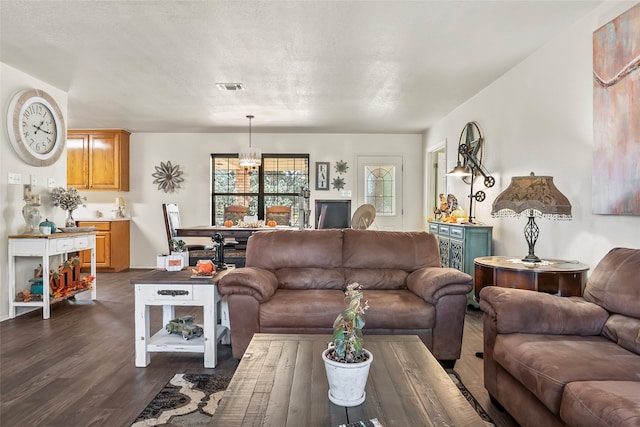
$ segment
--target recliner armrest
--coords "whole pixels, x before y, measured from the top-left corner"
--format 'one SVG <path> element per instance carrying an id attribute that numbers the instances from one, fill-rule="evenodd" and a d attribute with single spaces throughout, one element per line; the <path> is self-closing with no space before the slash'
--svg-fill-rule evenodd
<path id="1" fill-rule="evenodd" d="M 469 293 L 473 287 L 472 282 L 472 277 L 465 273 L 452 268 L 432 267 L 426 267 L 412 272 L 406 279 L 408 289 L 428 302 L 435 305 L 440 297 L 447 295 L 464 294 Z"/>
<path id="2" fill-rule="evenodd" d="M 229 272 L 218 281 L 218 290 L 221 295 L 239 294 L 252 296 L 261 303 L 268 301 L 276 291 L 278 287 L 277 279 L 274 273 L 268 270 L 254 267 L 242 267 Z"/>
<path id="3" fill-rule="evenodd" d="M 581 297 L 563 297 L 529 290 L 505 288 L 494 286 L 489 286 L 482 289 L 479 295 L 480 299 L 480 307 L 484 313 L 492 318 L 498 333 L 521 333 L 567 335 L 599 335 L 609 315 L 605 309 L 593 303 L 588 302 Z"/>

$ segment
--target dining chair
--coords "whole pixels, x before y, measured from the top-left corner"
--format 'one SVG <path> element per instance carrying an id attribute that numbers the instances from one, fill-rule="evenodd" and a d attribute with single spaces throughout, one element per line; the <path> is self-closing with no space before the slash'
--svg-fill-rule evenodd
<path id="1" fill-rule="evenodd" d="M 272 220 L 276 222 L 277 225 L 289 225 L 291 217 L 291 206 L 271 206 L 266 208 L 265 222 L 268 222 Z"/>
<path id="2" fill-rule="evenodd" d="M 185 241 L 186 244 L 185 249 L 189 251 L 190 265 L 195 265 L 198 259 L 213 259 L 215 256 L 215 250 L 213 246 L 200 243 L 177 236 L 177 229 L 181 227 L 180 216 L 178 205 L 169 203 L 171 204 L 162 204 L 168 248 L 171 252 L 171 245 L 170 241 L 173 239 L 179 239 Z"/>
<path id="3" fill-rule="evenodd" d="M 249 214 L 249 207 L 240 205 L 232 205 L 224 207 L 224 213 L 223 215 L 224 221 L 232 221 L 234 225 L 240 220 L 244 220 L 242 219 Z"/>

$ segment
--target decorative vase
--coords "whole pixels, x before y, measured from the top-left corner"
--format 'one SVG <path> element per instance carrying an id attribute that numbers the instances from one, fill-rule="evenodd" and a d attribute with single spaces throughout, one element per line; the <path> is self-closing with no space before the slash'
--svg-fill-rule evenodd
<path id="1" fill-rule="evenodd" d="M 25 234 L 39 234 L 39 224 L 41 220 L 41 216 L 38 208 L 39 204 L 34 204 L 27 202 L 23 208 L 22 213 L 26 223 L 27 229 Z"/>
<path id="2" fill-rule="evenodd" d="M 65 221 L 65 227 L 69 228 L 76 227 L 76 223 L 73 217 L 73 211 L 74 210 L 70 209 L 68 210 L 67 211 L 67 217 Z"/>
<path id="3" fill-rule="evenodd" d="M 360 405 L 365 400 L 366 396 L 365 388 L 368 376 L 370 366 L 373 360 L 373 355 L 366 349 L 362 350 L 369 356 L 365 362 L 347 363 L 337 362 L 326 357 L 330 349 L 327 349 L 322 353 L 329 386 L 328 396 L 330 401 L 337 405 L 348 407 Z"/>

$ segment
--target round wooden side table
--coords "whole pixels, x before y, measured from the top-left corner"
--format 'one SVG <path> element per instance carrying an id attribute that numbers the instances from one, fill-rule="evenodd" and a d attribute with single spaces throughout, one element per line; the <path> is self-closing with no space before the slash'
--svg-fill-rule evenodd
<path id="1" fill-rule="evenodd" d="M 486 286 L 496 286 L 529 290 L 554 294 L 561 296 L 581 296 L 587 277 L 588 266 L 579 262 L 551 259 L 544 260 L 540 263 L 524 263 L 519 257 L 495 256 L 474 258 L 474 284 L 476 299 L 481 289 Z"/>

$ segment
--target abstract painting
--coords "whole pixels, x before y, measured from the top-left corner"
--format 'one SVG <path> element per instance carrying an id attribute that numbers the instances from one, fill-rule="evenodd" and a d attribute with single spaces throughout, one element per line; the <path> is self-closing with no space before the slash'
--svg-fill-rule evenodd
<path id="1" fill-rule="evenodd" d="M 640 3 L 594 32 L 593 37 L 594 155 L 592 180 L 592 209 L 595 214 L 630 215 L 640 215 Z"/>

